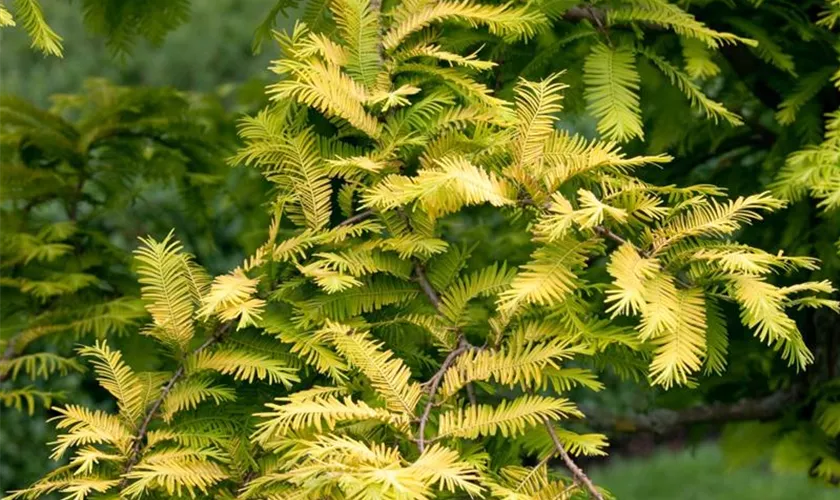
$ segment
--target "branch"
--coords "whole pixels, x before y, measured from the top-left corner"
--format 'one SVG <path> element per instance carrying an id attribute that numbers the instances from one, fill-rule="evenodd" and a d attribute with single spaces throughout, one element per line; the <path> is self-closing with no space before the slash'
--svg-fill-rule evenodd
<path id="1" fill-rule="evenodd" d="M 462 336 L 460 338 L 458 347 L 451 351 L 445 359 L 440 368 L 427 383 L 429 386 L 428 392 L 429 398 L 419 421 L 419 425 L 417 442 L 419 450 L 422 453 L 425 447 L 425 428 L 430 415 L 431 410 L 434 405 L 434 398 L 445 373 L 461 354 L 469 350 L 470 346 Z"/>
<path id="2" fill-rule="evenodd" d="M 603 26 L 606 22 L 606 11 L 602 9 L 596 9 L 590 6 L 580 6 L 576 7 L 573 7 L 565 11 L 563 18 L 568 21 L 575 22 L 586 20 L 597 26 Z"/>
<path id="3" fill-rule="evenodd" d="M 425 447 L 425 428 L 429 418 L 431 410 L 434 405 L 434 398 L 445 373 L 458 357 L 469 350 L 474 348 L 461 333 L 458 340 L 458 346 L 447 355 L 440 368 L 424 385 L 428 385 L 428 400 L 419 421 L 419 425 L 417 442 L 419 450 L 422 454 Z M 441 301 L 436 291 L 426 275 L 421 263 L 415 262 L 415 279 L 420 285 L 423 291 L 436 310 L 440 309 Z M 468 397 L 471 404 L 475 404 L 475 394 L 471 385 L 467 384 Z"/>
<path id="4" fill-rule="evenodd" d="M 621 245 L 628 243 L 628 240 L 605 227 L 597 224 L 594 228 L 595 233 L 612 240 Z M 644 258 L 649 258 L 652 252 L 648 250 L 637 249 L 637 253 Z M 631 242 L 629 243 L 635 247 Z"/>
<path id="5" fill-rule="evenodd" d="M 627 243 L 627 240 L 603 226 L 599 225 L 593 227 L 595 233 L 605 237 L 611 239 L 621 245 Z M 647 257 L 647 254 L 642 256 Z"/>
<path id="6" fill-rule="evenodd" d="M 476 397 L 475 390 L 472 383 L 470 382 L 465 385 L 468 399 L 471 405 L 476 405 L 477 401 Z"/>
<path id="7" fill-rule="evenodd" d="M 581 483 L 585 485 L 591 496 L 598 500 L 604 500 L 604 498 L 581 468 L 577 466 L 565 449 L 557 436 L 552 424 L 548 419 L 544 419 L 545 426 L 554 444 L 556 449 L 566 466 L 571 472 L 576 482 Z"/>
<path id="8" fill-rule="evenodd" d="M 420 285 L 423 291 L 436 310 L 439 310 L 441 302 L 437 293 L 431 283 L 426 276 L 421 263 L 417 262 L 415 264 L 415 279 Z"/>
<path id="9" fill-rule="evenodd" d="M 369 0 L 369 7 L 371 11 L 376 14 L 380 28 L 379 38 L 379 42 L 377 44 L 377 53 L 380 66 L 383 63 L 384 59 L 382 40 L 382 33 L 383 29 L 382 20 L 381 10 L 382 4 L 382 0 Z"/>
<path id="10" fill-rule="evenodd" d="M 425 450 L 425 428 L 430 416 L 431 410 L 434 405 L 434 398 L 445 373 L 460 355 L 475 347 L 468 342 L 460 330 L 455 330 L 459 332 L 458 346 L 447 355 L 438 371 L 423 385 L 428 385 L 428 400 L 419 421 L 418 436 L 416 440 L 420 453 Z M 429 280 L 420 261 L 415 260 L 414 274 L 417 282 L 430 302 L 439 313 L 441 301 L 437 292 Z M 468 397 L 471 404 L 475 404 L 475 395 L 472 387 L 468 383 Z M 407 219 L 404 213 L 400 210 L 401 217 Z"/>
<path id="11" fill-rule="evenodd" d="M 603 9 L 597 9 L 591 6 L 581 6 L 577 7 L 573 7 L 562 14 L 564 19 L 571 22 L 588 21 L 594 25 L 600 30 L 607 24 L 607 11 Z"/>
<path id="12" fill-rule="evenodd" d="M 341 227 L 351 225 L 355 223 L 360 222 L 368 218 L 374 214 L 373 210 L 366 210 L 355 215 L 348 218 L 337 225 L 337 227 Z"/>
<path id="13" fill-rule="evenodd" d="M 185 372 L 185 365 L 182 363 L 169 380 L 162 390 L 161 393 L 146 413 L 135 437 L 119 488 L 121 489 L 125 487 L 128 480 L 126 476 L 140 460 L 141 456 L 141 449 L 148 430 L 149 425 L 166 397 L 171 391 L 176 383 L 182 378 Z M 232 322 L 222 325 L 212 336 L 207 339 L 198 347 L 191 352 L 190 356 L 197 354 L 201 352 L 208 347 L 221 340 L 233 324 Z"/>
<path id="14" fill-rule="evenodd" d="M 798 400 L 800 393 L 799 389 L 795 387 L 790 389 L 777 392 L 763 398 L 755 399 L 745 398 L 733 403 L 724 403 L 718 402 L 679 410 L 657 409 L 646 414 L 627 416 L 598 416 L 597 411 L 585 410 L 588 417 L 588 422 L 592 427 L 606 431 L 621 432 L 649 432 L 657 434 L 668 434 L 680 428 L 691 425 L 756 420 L 767 420 L 777 417 Z"/>
<path id="15" fill-rule="evenodd" d="M 0 361 L 4 362 L 12 360 L 15 356 L 16 352 L 15 344 L 18 336 L 13 336 L 8 340 L 6 348 L 0 358 Z M 0 373 L 0 383 L 6 381 L 10 376 L 11 371 L 6 371 L 8 372 Z"/>

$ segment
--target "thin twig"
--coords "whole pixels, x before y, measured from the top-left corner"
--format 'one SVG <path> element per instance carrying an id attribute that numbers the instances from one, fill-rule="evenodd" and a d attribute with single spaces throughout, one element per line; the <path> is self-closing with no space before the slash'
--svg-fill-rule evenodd
<path id="1" fill-rule="evenodd" d="M 613 45 L 607 24 L 607 12 L 603 9 L 596 8 L 590 5 L 573 7 L 565 11 L 563 18 L 568 21 L 575 22 L 586 20 L 590 22 L 600 33 L 604 35 L 609 46 L 612 47 Z"/>
<path id="2" fill-rule="evenodd" d="M 556 433 L 550 420 L 545 419 L 545 426 L 561 458 L 566 466 L 571 472 L 576 481 L 585 485 L 591 496 L 598 500 L 604 500 L 602 495 L 581 468 L 574 462 L 561 443 Z"/>
<path id="3" fill-rule="evenodd" d="M 71 221 L 76 222 L 78 214 L 79 205 L 81 201 L 82 193 L 86 179 L 84 175 L 84 169 L 80 167 L 79 174 L 79 178 L 72 195 L 73 200 L 71 201 L 71 205 L 68 210 L 68 216 Z"/>
<path id="4" fill-rule="evenodd" d="M 377 44 L 377 51 L 378 61 L 380 65 L 384 63 L 384 50 L 382 42 L 381 32 L 383 31 L 382 19 L 381 12 L 382 0 L 370 0 L 369 5 L 371 12 L 375 13 L 378 19 L 380 27 L 380 34 L 379 41 Z"/>
<path id="5" fill-rule="evenodd" d="M 164 400 L 174 387 L 177 382 L 182 378 L 185 372 L 185 365 L 182 363 L 169 380 L 162 390 L 161 393 L 146 413 L 135 437 L 120 485 L 120 489 L 125 487 L 128 480 L 127 476 L 139 461 L 141 457 L 141 449 L 150 424 L 162 404 Z M 207 339 L 198 347 L 191 352 L 190 356 L 197 354 L 201 352 L 208 347 L 221 340 L 234 323 L 230 322 L 221 326 L 217 332 Z"/>
<path id="6" fill-rule="evenodd" d="M 17 340 L 17 336 L 13 336 L 8 340 L 6 348 L 3 353 L 0 359 L 4 362 L 8 361 L 15 357 L 16 351 L 15 345 Z M 11 370 L 7 371 L 7 372 L 0 374 L 0 382 L 6 381 L 10 376 Z"/>
<path id="7" fill-rule="evenodd" d="M 568 21 L 573 21 L 588 20 L 596 25 L 603 25 L 606 20 L 606 12 L 601 9 L 595 9 L 590 6 L 579 6 L 567 9 L 563 14 L 563 18 Z"/>
<path id="8" fill-rule="evenodd" d="M 468 399 L 471 405 L 476 405 L 477 401 L 474 388 L 472 383 L 471 382 L 466 384 L 466 390 Z"/>
<path id="9" fill-rule="evenodd" d="M 427 383 L 429 387 L 428 390 L 428 400 L 419 421 L 419 426 L 417 442 L 419 450 L 422 453 L 425 447 L 425 428 L 430 415 L 431 410 L 434 405 L 434 398 L 445 373 L 458 357 L 469 349 L 469 344 L 461 337 L 459 344 L 454 350 L 450 352 L 443 362 L 440 368 Z"/>
<path id="10" fill-rule="evenodd" d="M 359 213 L 353 216 L 352 216 L 338 224 L 337 227 L 341 227 L 353 224 L 365 220 L 373 215 L 373 210 L 366 210 Z"/>
<path id="11" fill-rule="evenodd" d="M 450 352 L 444 360 L 439 370 L 423 385 L 428 387 L 428 400 L 419 421 L 418 436 L 416 440 L 420 453 L 425 450 L 425 429 L 432 409 L 435 405 L 435 396 L 446 372 L 460 355 L 474 348 L 464 337 L 463 333 L 459 331 L 458 346 Z M 441 306 L 441 299 L 426 275 L 421 262 L 415 261 L 414 273 L 416 280 L 431 304 L 439 313 Z M 470 404 L 476 404 L 475 396 L 469 383 L 467 388 Z"/>
<path id="12" fill-rule="evenodd" d="M 593 228 L 596 233 L 603 236 L 608 238 L 620 244 L 626 244 L 627 240 L 603 226 L 598 225 Z"/>
<path id="13" fill-rule="evenodd" d="M 423 291 L 435 308 L 439 310 L 441 302 L 437 293 L 425 274 L 423 267 L 418 261 L 415 265 L 415 279 L 420 285 Z"/>

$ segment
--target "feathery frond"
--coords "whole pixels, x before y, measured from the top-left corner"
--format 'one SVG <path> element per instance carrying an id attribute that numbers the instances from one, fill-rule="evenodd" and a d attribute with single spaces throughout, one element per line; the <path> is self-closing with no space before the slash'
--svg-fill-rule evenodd
<path id="1" fill-rule="evenodd" d="M 599 251 L 600 245 L 594 240 L 578 240 L 570 236 L 553 242 L 540 248 L 532 254 L 530 262 L 523 266 L 511 283 L 510 288 L 499 294 L 498 307 L 503 314 L 513 315 L 525 305 L 529 304 L 548 305 L 559 303 L 571 294 L 580 282 L 576 272 L 583 266 L 588 255 Z"/>
<path id="2" fill-rule="evenodd" d="M 390 209 L 417 201 L 419 207 L 434 217 L 454 212 L 466 205 L 489 203 L 496 207 L 513 204 L 511 188 L 504 180 L 500 179 L 494 174 L 472 164 L 464 158 L 456 157 L 438 160 L 435 169 L 422 170 L 414 177 L 392 175 L 387 177 L 364 195 L 365 206 L 383 209 Z"/>
<path id="3" fill-rule="evenodd" d="M 134 372 L 122 359 L 122 354 L 118 351 L 111 350 L 105 342 L 98 342 L 93 346 L 84 347 L 77 350 L 82 357 L 90 357 L 99 382 L 117 401 L 121 414 L 130 422 L 134 422 L 144 410 L 142 395 L 142 384 Z"/>
<path id="4" fill-rule="evenodd" d="M 280 383 L 289 388 L 294 383 L 299 381 L 296 370 L 279 359 L 275 359 L 263 354 L 233 347 L 222 347 L 214 350 L 205 350 L 192 356 L 189 360 L 188 364 L 190 372 L 198 373 L 203 370 L 212 370 L 227 375 L 232 375 L 234 379 L 252 382 L 256 379 L 264 380 L 271 384 Z"/>
<path id="5" fill-rule="evenodd" d="M 506 5 L 494 6 L 477 4 L 467 0 L 462 1 L 446 1 L 429 4 L 416 12 L 412 12 L 388 30 L 383 39 L 383 45 L 386 50 L 392 50 L 396 48 L 410 35 L 434 23 L 449 19 L 465 21 L 473 25 L 486 25 L 491 33 L 500 35 L 510 39 L 516 39 L 530 37 L 539 30 L 546 20 L 538 12 L 521 7 L 517 8 Z"/>
<path id="6" fill-rule="evenodd" d="M 271 411 L 254 414 L 264 420 L 258 424 L 253 439 L 263 444 L 275 437 L 283 436 L 291 431 L 300 431 L 313 426 L 318 433 L 322 432 L 325 427 L 331 431 L 335 429 L 338 423 L 351 421 L 374 420 L 404 428 L 408 422 L 406 414 L 395 413 L 381 408 L 374 408 L 361 401 L 353 401 L 349 396 L 341 400 L 331 395 L 319 396 L 303 399 L 293 395 L 286 398 L 277 398 L 282 404 L 267 403 L 266 405 Z"/>
<path id="7" fill-rule="evenodd" d="M 710 29 L 692 15 L 666 0 L 632 0 L 632 6 L 622 6 L 608 11 L 608 22 L 612 23 L 627 22 L 646 22 L 668 27 L 683 36 L 693 38 L 703 42 L 711 48 L 718 48 L 724 45 L 739 43 L 750 45 L 756 45 L 755 41 L 737 36 L 731 33 L 721 32 Z"/>
<path id="8" fill-rule="evenodd" d="M 154 321 L 154 326 L 148 333 L 183 350 L 194 335 L 193 316 L 194 304 L 182 245 L 170 234 L 160 242 L 149 238 L 141 240 L 143 244 L 135 252 L 135 258 L 138 264 L 139 282 L 143 285 L 142 292 L 146 307 Z"/>
<path id="9" fill-rule="evenodd" d="M 62 38 L 52 30 L 47 23 L 41 7 L 37 0 L 15 0 L 16 14 L 17 19 L 20 21 L 32 40 L 32 47 L 38 49 L 46 55 L 62 57 L 63 53 Z M 7 11 L 4 9 L 6 22 L 3 24 L 8 26 L 10 22 L 14 23 Z"/>
<path id="10" fill-rule="evenodd" d="M 477 381 L 493 381 L 510 387 L 517 385 L 526 390 L 542 389 L 547 386 L 555 373 L 551 369 L 558 369 L 561 361 L 569 359 L 580 352 L 579 348 L 569 346 L 566 342 L 555 341 L 545 344 L 515 344 L 496 350 L 478 350 L 462 355 L 445 374 L 441 391 L 444 398 L 453 394 L 469 383 Z"/>
<path id="11" fill-rule="evenodd" d="M 473 439 L 483 436 L 494 435 L 498 433 L 505 437 L 521 434 L 526 428 L 541 424 L 545 419 L 556 420 L 572 417 L 582 417 L 582 415 L 572 403 L 566 399 L 531 395 L 518 398 L 510 401 L 504 400 L 497 406 L 483 405 L 475 405 L 441 413 L 438 431 L 438 439 L 457 437 Z"/>
<path id="12" fill-rule="evenodd" d="M 734 126 L 743 125 L 743 120 L 736 114 L 728 109 L 722 104 L 713 100 L 704 94 L 696 84 L 685 74 L 661 57 L 649 50 L 645 49 L 640 51 L 649 60 L 675 85 L 684 93 L 693 106 L 703 112 L 706 117 L 716 122 L 721 119 Z"/>
<path id="13" fill-rule="evenodd" d="M 637 137 L 642 139 L 644 135 L 642 125 L 641 112 L 638 94 L 639 86 L 639 76 L 635 67 L 635 54 L 632 47 L 622 45 L 613 48 L 603 44 L 597 44 L 592 46 L 592 51 L 587 58 L 584 67 L 584 82 L 586 86 L 586 97 L 589 111 L 598 119 L 598 131 L 607 139 L 625 142 Z"/>
<path id="14" fill-rule="evenodd" d="M 404 413 L 409 415 L 413 414 L 421 395 L 420 387 L 410 379 L 410 371 L 399 358 L 394 358 L 390 350 L 382 350 L 382 344 L 372 340 L 363 332 L 356 332 L 343 324 L 329 323 L 325 330 L 330 333 L 337 350 L 346 358 L 351 365 L 357 368 L 369 379 L 372 386 L 384 400 L 391 411 Z"/>
<path id="15" fill-rule="evenodd" d="M 53 419 L 57 421 L 56 428 L 65 433 L 59 435 L 53 444 L 54 448 L 51 458 L 57 459 L 63 456 L 69 448 L 92 444 L 106 444 L 112 446 L 123 453 L 127 452 L 128 448 L 133 437 L 128 428 L 116 416 L 110 415 L 98 410 L 92 410 L 76 405 L 68 405 L 62 408 L 54 408 L 60 414 Z"/>
<path id="16" fill-rule="evenodd" d="M 211 379 L 199 376 L 182 380 L 176 384 L 163 401 L 162 408 L 162 416 L 165 421 L 171 421 L 175 414 L 181 411 L 193 409 L 206 400 L 212 399 L 217 405 L 223 402 L 234 401 L 236 396 L 233 389 L 223 386 L 214 384 Z"/>

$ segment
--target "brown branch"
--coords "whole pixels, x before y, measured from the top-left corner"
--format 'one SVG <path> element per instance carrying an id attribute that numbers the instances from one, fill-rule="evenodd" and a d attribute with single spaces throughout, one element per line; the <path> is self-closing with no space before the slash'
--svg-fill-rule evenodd
<path id="1" fill-rule="evenodd" d="M 592 497 L 598 500 L 604 500 L 602 495 L 581 468 L 577 466 L 565 449 L 559 439 L 550 420 L 545 419 L 544 423 L 558 453 L 566 466 L 571 472 L 576 482 L 583 484 L 587 489 Z"/>
<path id="2" fill-rule="evenodd" d="M 597 224 L 594 228 L 595 233 L 605 237 L 614 241 L 620 245 L 627 244 L 628 240 L 605 227 Z M 649 258 L 652 252 L 648 250 L 637 249 L 638 253 L 644 258 Z M 634 246 L 632 242 L 628 242 Z"/>
<path id="3" fill-rule="evenodd" d="M 419 450 L 422 454 L 425 448 L 425 427 L 430 416 L 431 410 L 434 405 L 434 398 L 445 373 L 461 354 L 469 350 L 470 346 L 462 336 L 459 340 L 459 345 L 447 355 L 440 368 L 427 383 L 428 385 L 428 400 L 419 421 L 419 425 L 417 441 Z"/>
<path id="4" fill-rule="evenodd" d="M 687 408 L 681 410 L 657 409 L 645 414 L 628 416 L 599 416 L 597 410 L 585 409 L 588 424 L 594 428 L 605 431 L 622 432 L 647 432 L 666 435 L 690 425 L 756 420 L 766 420 L 776 418 L 797 401 L 800 395 L 799 389 L 795 387 L 790 389 L 777 392 L 765 397 L 756 399 L 745 398 L 733 403 L 723 403 L 719 402 Z"/>
<path id="5" fill-rule="evenodd" d="M 460 355 L 474 348 L 463 335 L 459 333 L 458 346 L 450 352 L 444 360 L 440 368 L 424 385 L 428 386 L 428 400 L 419 421 L 418 437 L 416 441 L 420 452 L 425 450 L 425 428 L 430 416 L 431 410 L 435 405 L 435 396 L 445 373 Z M 436 291 L 426 275 L 421 263 L 415 262 L 415 278 L 423 291 L 436 310 L 440 309 L 441 301 Z M 476 403 L 474 391 L 471 385 L 467 384 L 468 399 L 472 405 Z"/>
<path id="6" fill-rule="evenodd" d="M 590 22 L 605 38 L 611 48 L 613 45 L 607 24 L 607 14 L 606 10 L 593 7 L 590 5 L 580 5 L 582 6 L 573 7 L 565 11 L 563 18 L 568 21 L 573 22 L 577 22 L 585 20 Z"/>
<path id="7" fill-rule="evenodd" d="M 432 409 L 435 405 L 435 396 L 446 372 L 459 356 L 476 347 L 468 342 L 460 330 L 456 330 L 459 334 L 457 347 L 447 355 L 438 371 L 423 385 L 428 387 L 428 400 L 419 421 L 418 436 L 416 440 L 420 453 L 425 450 L 425 429 Z M 415 260 L 414 274 L 415 279 L 434 308 L 440 313 L 441 301 L 437 292 L 425 273 L 422 263 Z M 468 398 L 471 404 L 476 404 L 475 395 L 471 384 L 467 384 Z M 400 212 L 403 218 L 407 219 L 404 213 Z"/>
<path id="8" fill-rule="evenodd" d="M 470 382 L 471 383 L 467 383 L 465 387 L 466 389 L 468 399 L 471 405 L 476 405 L 477 401 L 474 388 L 472 383 Z"/>
<path id="9" fill-rule="evenodd" d="M 376 14 L 377 19 L 380 26 L 380 35 L 379 40 L 377 44 L 377 52 L 379 64 L 382 65 L 384 61 L 384 50 L 382 42 L 382 35 L 383 29 L 381 11 L 382 4 L 382 0 L 370 0 L 369 5 L 370 11 Z"/>
<path id="10" fill-rule="evenodd" d="M 359 213 L 353 216 L 352 216 L 338 224 L 337 227 L 341 227 L 350 225 L 365 220 L 374 214 L 373 210 L 366 210 Z"/>
<path id="11" fill-rule="evenodd" d="M 121 489 L 125 487 L 128 480 L 127 476 L 139 461 L 141 457 L 141 449 L 145 438 L 148 432 L 148 428 L 167 395 L 171 392 L 175 385 L 183 376 L 185 372 L 185 365 L 182 363 L 169 380 L 162 390 L 161 393 L 146 413 L 135 437 L 119 488 Z M 234 323 L 226 323 L 219 328 L 212 336 L 207 339 L 198 347 L 191 352 L 190 356 L 197 354 L 201 352 L 208 347 L 221 340 Z"/>
<path id="12" fill-rule="evenodd" d="M 598 225 L 593 227 L 595 233 L 610 239 L 616 242 L 621 245 L 627 243 L 627 240 L 605 227 L 600 225 Z M 648 255 L 643 255 L 646 257 Z"/>
<path id="13" fill-rule="evenodd" d="M 415 262 L 415 279 L 420 285 L 424 293 L 435 308 L 439 311 L 441 303 L 439 296 L 425 274 L 422 264 Z"/>
<path id="14" fill-rule="evenodd" d="M 563 18 L 568 21 L 576 22 L 584 20 L 588 20 L 598 27 L 606 23 L 606 11 L 600 9 L 596 9 L 590 6 L 576 6 L 578 7 L 573 7 L 565 11 Z"/>

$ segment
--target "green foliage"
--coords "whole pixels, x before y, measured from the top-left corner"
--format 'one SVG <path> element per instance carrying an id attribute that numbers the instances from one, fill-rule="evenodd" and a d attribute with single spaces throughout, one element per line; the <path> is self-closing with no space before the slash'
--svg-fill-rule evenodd
<path id="1" fill-rule="evenodd" d="M 643 136 L 638 94 L 639 76 L 635 69 L 635 57 L 633 49 L 627 46 L 609 47 L 603 44 L 594 45 L 584 67 L 584 80 L 587 86 L 586 98 L 591 112 L 599 121 L 598 131 L 607 138 L 623 142 L 633 138 Z"/>
<path id="2" fill-rule="evenodd" d="M 15 4 L 17 16 L 32 40 L 32 47 L 39 49 L 46 55 L 61 56 L 63 48 L 61 42 L 61 37 L 52 30 L 47 23 L 40 5 L 36 0 L 16 0 Z M 11 14 L 3 8 L 4 17 L 3 22 L 3 26 L 14 26 L 17 24 Z"/>
<path id="3" fill-rule="evenodd" d="M 230 140 L 216 127 L 224 115 L 210 97 L 188 95 L 165 89 L 131 89 L 92 79 L 83 94 L 56 96 L 54 109 L 46 111 L 12 95 L 0 98 L 0 110 L 3 114 L 2 133 L 3 180 L 2 241 L 2 358 L 0 362 L 3 402 L 19 408 L 25 400 L 31 413 L 33 401 L 43 400 L 48 407 L 50 398 L 60 395 L 49 390 L 49 381 L 35 381 L 84 369 L 70 354 L 69 345 L 82 339 L 130 336 L 137 333 L 146 316 L 125 247 L 141 231 L 161 231 L 158 222 L 169 226 L 173 220 L 149 220 L 139 226 L 133 216 L 167 207 L 173 217 L 218 200 L 223 155 Z M 197 244 L 215 222 L 230 216 L 223 212 L 217 216 L 193 217 L 192 236 Z M 154 199 L 154 190 L 170 190 L 175 196 L 168 206 Z M 208 256 L 223 239 L 196 248 Z M 158 277 L 163 283 L 172 278 L 171 273 Z"/>

